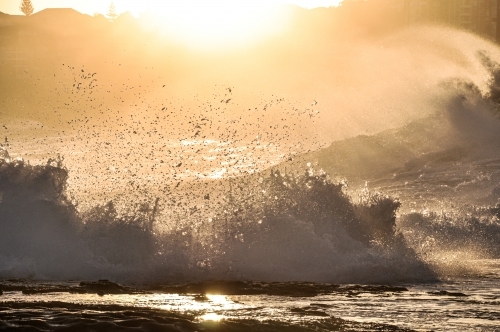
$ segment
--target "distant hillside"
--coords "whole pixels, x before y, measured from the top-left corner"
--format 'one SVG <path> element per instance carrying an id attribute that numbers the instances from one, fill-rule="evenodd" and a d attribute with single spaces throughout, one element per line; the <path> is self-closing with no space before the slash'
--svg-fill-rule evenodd
<path id="1" fill-rule="evenodd" d="M 345 177 L 350 181 L 363 180 L 384 176 L 408 166 L 411 161 L 426 155 L 440 151 L 446 151 L 454 146 L 449 125 L 440 115 L 427 118 L 414 121 L 401 128 L 388 130 L 372 136 L 362 135 L 333 143 L 328 147 L 315 152 L 308 156 L 311 161 L 318 162 L 319 166 L 331 174 Z"/>
<path id="2" fill-rule="evenodd" d="M 306 162 L 317 163 L 316 168 L 321 168 L 333 176 L 343 177 L 353 184 L 358 185 L 370 180 L 386 177 L 391 177 L 402 172 L 409 172 L 474 160 L 496 158 L 500 157 L 500 134 L 497 129 L 500 122 L 497 115 L 492 112 L 496 108 L 487 101 L 474 101 L 470 104 L 464 99 L 441 113 L 413 121 L 403 127 L 384 131 L 372 136 L 363 135 L 334 142 L 329 146 L 314 152 L 297 156 L 292 163 L 282 165 L 279 167 L 298 170 L 304 169 Z M 485 105 L 478 107 L 477 103 Z"/>
<path id="3" fill-rule="evenodd" d="M 30 23 L 40 29 L 64 35 L 77 33 L 79 29 L 83 29 L 85 31 L 90 26 L 94 25 L 93 18 L 88 15 L 82 14 L 75 10 L 70 8 L 50 8 L 37 12 L 29 17 Z"/>

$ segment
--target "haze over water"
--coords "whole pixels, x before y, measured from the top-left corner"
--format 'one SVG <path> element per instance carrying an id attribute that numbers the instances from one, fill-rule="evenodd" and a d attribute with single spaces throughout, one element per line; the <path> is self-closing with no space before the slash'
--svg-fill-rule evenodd
<path id="1" fill-rule="evenodd" d="M 500 208 L 499 91 L 500 50 L 497 44 L 465 31 L 436 25 L 402 26 L 391 18 L 355 20 L 343 7 L 308 10 L 293 6 L 281 6 L 261 17 L 264 28 L 252 37 L 197 41 L 193 31 L 183 37 L 170 25 L 122 14 L 113 23 L 102 16 L 86 16 L 70 9 L 45 10 L 26 18 L 0 14 L 0 50 L 4 59 L 0 64 L 0 221 L 0 329 L 21 329 L 24 325 L 43 332 L 52 328 L 170 330 L 322 330 L 463 330 L 494 331 L 498 328 Z M 92 312 L 84 321 L 72 313 Z"/>

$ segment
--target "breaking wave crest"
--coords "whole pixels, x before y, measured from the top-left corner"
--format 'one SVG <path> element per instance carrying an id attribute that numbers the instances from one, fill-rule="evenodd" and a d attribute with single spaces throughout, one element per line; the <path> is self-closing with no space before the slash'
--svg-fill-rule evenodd
<path id="1" fill-rule="evenodd" d="M 221 279 L 228 280 L 301 280 L 327 282 L 388 282 L 431 279 L 435 276 L 408 246 L 403 236 L 395 231 L 396 213 L 400 202 L 380 195 L 369 195 L 356 204 L 344 191 L 344 183 L 333 183 L 325 173 L 315 171 L 311 168 L 301 175 L 282 174 L 278 170 L 234 181 L 231 186 L 239 188 L 225 193 L 225 200 L 206 206 L 205 212 L 177 213 L 176 218 L 191 221 L 183 224 L 181 220 L 177 227 L 168 227 L 157 217 L 167 204 L 160 205 L 158 201 L 173 199 L 168 197 L 157 198 L 152 204 L 130 202 L 128 213 L 118 212 L 113 201 L 81 213 L 66 193 L 67 170 L 61 160 L 50 160 L 44 165 L 32 165 L 20 159 L 11 161 L 4 148 L 0 162 L 0 213 L 2 217 L 0 223 L 0 277 L 12 277 L 62 279 L 110 278 L 124 282 L 141 283 L 155 283 L 191 280 Z"/>
<path id="2" fill-rule="evenodd" d="M 430 264 L 435 272 L 442 276 L 451 277 L 457 277 L 477 274 L 481 275 L 476 266 L 476 260 L 487 259 L 498 259 L 500 255 L 499 238 L 500 240 L 499 204 L 495 207 L 485 207 L 465 206 L 459 207 L 454 210 L 435 212 L 427 211 L 410 213 L 401 216 L 398 225 L 399 229 L 405 236 L 409 244 L 423 260 Z"/>

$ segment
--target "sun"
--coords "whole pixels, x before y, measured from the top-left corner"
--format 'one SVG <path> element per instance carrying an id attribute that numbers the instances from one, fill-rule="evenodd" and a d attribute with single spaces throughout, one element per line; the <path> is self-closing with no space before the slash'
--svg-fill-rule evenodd
<path id="1" fill-rule="evenodd" d="M 146 26 L 154 25 L 160 27 L 164 33 L 181 42 L 197 48 L 224 50 L 228 47 L 242 46 L 249 45 L 253 42 L 285 30 L 290 22 L 292 7 L 284 5 L 295 5 L 309 9 L 320 7 L 338 6 L 342 0 L 143 0 L 139 1 L 129 0 L 116 0 L 115 4 L 119 12 L 130 12 L 137 17 L 146 17 Z"/>
<path id="2" fill-rule="evenodd" d="M 237 38 L 241 33 L 245 33 L 256 28 L 264 19 L 264 7 L 257 2 L 250 1 L 243 3 L 237 3 L 228 0 L 212 2 L 202 1 L 189 1 L 183 2 L 177 17 L 177 24 L 191 34 L 201 34 L 205 37 L 230 38 Z"/>
<path id="3" fill-rule="evenodd" d="M 172 1 L 156 2 L 155 7 L 151 6 L 146 9 L 157 17 L 157 23 L 164 28 L 164 32 L 185 43 L 199 47 L 218 47 L 230 45 L 244 45 L 263 36 L 269 35 L 283 29 L 286 19 L 286 14 L 283 8 L 278 8 L 275 3 L 269 3 L 262 1 L 245 1 L 223 0 L 214 1 L 198 0 L 185 0 L 183 1 Z M 139 8 L 130 8 L 133 13 L 138 12 Z"/>

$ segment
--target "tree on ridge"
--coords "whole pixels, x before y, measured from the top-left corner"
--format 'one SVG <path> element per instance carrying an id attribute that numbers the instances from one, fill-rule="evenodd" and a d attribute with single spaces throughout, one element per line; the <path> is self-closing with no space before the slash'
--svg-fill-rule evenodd
<path id="1" fill-rule="evenodd" d="M 19 8 L 26 16 L 30 16 L 33 13 L 34 9 L 31 0 L 22 0 Z"/>
<path id="2" fill-rule="evenodd" d="M 116 9 L 114 3 L 112 2 L 109 7 L 107 15 L 109 19 L 113 22 L 117 18 Z"/>

